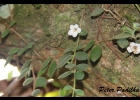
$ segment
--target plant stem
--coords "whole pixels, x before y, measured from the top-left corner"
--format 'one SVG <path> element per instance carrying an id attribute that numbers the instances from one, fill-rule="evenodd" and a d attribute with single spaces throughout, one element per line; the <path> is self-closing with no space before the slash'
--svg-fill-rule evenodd
<path id="1" fill-rule="evenodd" d="M 72 97 L 74 97 L 74 93 L 76 85 L 76 81 L 75 77 L 76 69 L 74 69 L 74 82 L 73 86 Z M 78 46 L 80 38 L 80 36 L 78 36 L 78 38 L 74 52 L 73 57 L 71 61 L 72 63 L 74 59 L 75 58 L 76 50 Z M 76 64 L 76 61 L 75 62 Z"/>

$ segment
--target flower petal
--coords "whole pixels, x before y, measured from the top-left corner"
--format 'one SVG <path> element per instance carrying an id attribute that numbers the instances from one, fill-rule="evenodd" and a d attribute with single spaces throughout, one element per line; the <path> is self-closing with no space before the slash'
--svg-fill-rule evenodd
<path id="1" fill-rule="evenodd" d="M 130 47 L 127 47 L 127 50 L 130 54 L 132 51 Z"/>
<path id="2" fill-rule="evenodd" d="M 68 35 L 72 35 L 73 33 L 73 31 L 71 30 L 69 30 Z"/>
<path id="3" fill-rule="evenodd" d="M 81 29 L 79 28 L 77 28 L 77 33 L 80 33 L 81 31 Z"/>
<path id="4" fill-rule="evenodd" d="M 70 29 L 73 30 L 74 26 L 75 25 L 70 25 Z"/>
<path id="5" fill-rule="evenodd" d="M 79 27 L 76 23 L 74 26 L 75 28 L 79 28 Z"/>
<path id="6" fill-rule="evenodd" d="M 71 35 L 74 37 L 76 37 L 78 33 L 76 32 L 75 32 Z"/>
<path id="7" fill-rule="evenodd" d="M 136 43 L 132 42 L 130 43 L 130 47 L 136 46 Z"/>

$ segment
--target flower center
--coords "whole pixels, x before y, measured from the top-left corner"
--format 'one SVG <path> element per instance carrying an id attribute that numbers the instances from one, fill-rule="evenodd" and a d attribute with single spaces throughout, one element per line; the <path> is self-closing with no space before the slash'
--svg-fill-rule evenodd
<path id="1" fill-rule="evenodd" d="M 134 46 L 133 49 L 134 49 L 133 53 L 136 54 L 137 54 L 138 50 L 137 52 L 138 47 L 136 46 Z"/>
<path id="2" fill-rule="evenodd" d="M 135 46 L 132 48 L 136 51 L 138 47 L 136 46 Z"/>
<path id="3" fill-rule="evenodd" d="M 78 31 L 77 30 L 77 28 L 74 28 L 74 32 Z"/>

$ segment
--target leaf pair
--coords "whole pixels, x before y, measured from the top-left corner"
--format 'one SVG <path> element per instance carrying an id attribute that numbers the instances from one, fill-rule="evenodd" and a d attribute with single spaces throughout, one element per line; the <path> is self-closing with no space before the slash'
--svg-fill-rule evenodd
<path id="1" fill-rule="evenodd" d="M 75 89 L 75 91 L 74 91 L 76 95 L 80 96 L 84 96 L 84 91 L 80 89 Z M 74 88 L 72 86 L 68 85 L 67 85 L 62 89 L 67 90 L 72 90 Z"/>

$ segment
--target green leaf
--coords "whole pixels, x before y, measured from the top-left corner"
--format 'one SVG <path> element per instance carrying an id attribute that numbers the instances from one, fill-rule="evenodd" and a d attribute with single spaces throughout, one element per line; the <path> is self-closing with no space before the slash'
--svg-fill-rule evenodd
<path id="1" fill-rule="evenodd" d="M 64 57 L 60 63 L 58 64 L 57 68 L 61 68 L 62 67 L 71 59 L 71 55 L 67 55 L 69 56 Z"/>
<path id="2" fill-rule="evenodd" d="M 113 39 L 120 39 L 133 37 L 131 36 L 133 35 L 127 32 L 120 34 L 113 37 Z"/>
<path id="3" fill-rule="evenodd" d="M 30 43 L 25 47 L 29 49 L 32 48 L 33 44 L 32 42 Z"/>
<path id="4" fill-rule="evenodd" d="M 9 26 L 11 27 L 16 24 L 16 21 L 14 19 L 10 24 Z"/>
<path id="5" fill-rule="evenodd" d="M 88 65 L 86 64 L 78 64 L 76 67 L 77 70 L 79 70 L 83 71 L 87 69 L 88 67 Z"/>
<path id="6" fill-rule="evenodd" d="M 12 48 L 8 53 L 8 55 L 12 55 L 18 52 L 19 48 Z"/>
<path id="7" fill-rule="evenodd" d="M 65 97 L 70 95 L 71 93 L 71 91 L 69 90 L 65 90 L 61 88 L 60 87 L 59 93 L 60 97 Z"/>
<path id="8" fill-rule="evenodd" d="M 20 71 L 21 73 L 25 68 L 29 67 L 30 63 L 31 63 L 31 59 L 30 59 L 26 61 L 23 65 Z"/>
<path id="9" fill-rule="evenodd" d="M 36 80 L 36 86 L 38 87 L 42 87 L 46 86 L 47 82 L 46 78 L 42 77 L 38 77 Z"/>
<path id="10" fill-rule="evenodd" d="M 62 89 L 67 90 L 72 90 L 73 89 L 72 86 L 68 85 L 67 85 Z"/>
<path id="11" fill-rule="evenodd" d="M 73 68 L 77 66 L 74 64 L 70 63 L 66 65 L 65 68 Z"/>
<path id="12" fill-rule="evenodd" d="M 121 48 L 126 48 L 129 44 L 129 43 L 127 39 L 119 39 L 118 38 L 117 43 Z"/>
<path id="13" fill-rule="evenodd" d="M 83 45 L 79 45 L 76 49 L 77 50 L 79 50 L 83 48 Z"/>
<path id="14" fill-rule="evenodd" d="M 37 75 L 39 77 L 46 72 L 46 71 L 48 67 L 48 65 L 51 60 L 51 58 L 47 58 L 49 59 L 45 60 L 42 66 Z"/>
<path id="15" fill-rule="evenodd" d="M 69 71 L 65 72 L 58 77 L 58 79 L 67 77 L 69 75 L 73 72 L 72 71 Z"/>
<path id="16" fill-rule="evenodd" d="M 80 71 L 78 71 L 74 74 L 76 79 L 78 80 L 82 80 L 84 77 L 84 72 Z"/>
<path id="17" fill-rule="evenodd" d="M 84 49 L 84 51 L 86 51 L 91 48 L 94 44 L 95 42 L 94 41 L 90 41 L 86 46 Z"/>
<path id="18" fill-rule="evenodd" d="M 72 52 L 74 48 L 72 47 L 69 48 L 64 51 L 64 55 L 65 54 L 69 52 Z"/>
<path id="19" fill-rule="evenodd" d="M 59 88 L 63 86 L 61 83 L 55 80 L 52 82 L 53 86 L 58 87 L 59 87 Z"/>
<path id="20" fill-rule="evenodd" d="M 29 84 L 34 80 L 32 76 L 31 78 L 27 78 L 23 83 L 23 86 L 25 86 Z"/>
<path id="21" fill-rule="evenodd" d="M 78 60 L 84 60 L 88 59 L 88 57 L 87 53 L 80 51 L 76 53 L 75 58 Z"/>
<path id="22" fill-rule="evenodd" d="M 61 62 L 66 56 L 70 55 L 71 57 L 71 52 L 69 52 L 65 54 L 61 57 L 60 56 L 59 62 Z"/>
<path id="23" fill-rule="evenodd" d="M 83 90 L 79 89 L 75 89 L 75 94 L 80 96 L 84 96 L 85 95 Z"/>
<path id="24" fill-rule="evenodd" d="M 122 29 L 124 33 L 126 32 L 127 33 L 134 34 L 134 31 L 130 28 L 126 26 L 123 26 Z"/>
<path id="25" fill-rule="evenodd" d="M 51 61 L 53 62 L 51 63 L 49 68 L 48 71 L 47 75 L 51 78 L 54 74 L 56 70 L 57 66 L 57 63 L 55 61 Z"/>
<path id="26" fill-rule="evenodd" d="M 18 51 L 18 56 L 22 55 L 26 50 L 27 50 L 29 49 L 25 47 L 21 49 Z"/>
<path id="27" fill-rule="evenodd" d="M 10 30 L 8 29 L 4 31 L 1 35 L 2 38 L 6 37 L 10 32 Z"/>
<path id="28" fill-rule="evenodd" d="M 82 32 L 77 35 L 82 36 L 86 36 L 87 34 L 87 30 L 86 32 L 83 28 L 81 31 Z"/>
<path id="29" fill-rule="evenodd" d="M 11 62 L 12 58 L 12 56 L 8 56 L 6 60 L 6 62 L 4 66 L 4 67 L 9 63 Z"/>
<path id="30" fill-rule="evenodd" d="M 94 62 L 99 59 L 102 54 L 102 48 L 101 50 L 100 46 L 96 46 L 91 50 L 90 55 L 90 59 Z"/>
<path id="31" fill-rule="evenodd" d="M 40 93 L 40 89 L 38 89 L 34 90 L 31 94 L 32 96 L 36 96 Z"/>
<path id="32" fill-rule="evenodd" d="M 20 77 L 19 75 L 18 80 L 22 79 L 28 72 L 30 69 L 31 68 L 26 68 L 20 73 Z"/>
<path id="33" fill-rule="evenodd" d="M 138 23 L 133 23 L 133 29 L 137 31 L 140 31 L 140 24 Z"/>
<path id="34" fill-rule="evenodd" d="M 103 8 L 99 8 L 95 10 L 91 13 L 92 18 L 93 17 L 96 17 L 100 15 L 104 12 L 104 9 Z"/>

